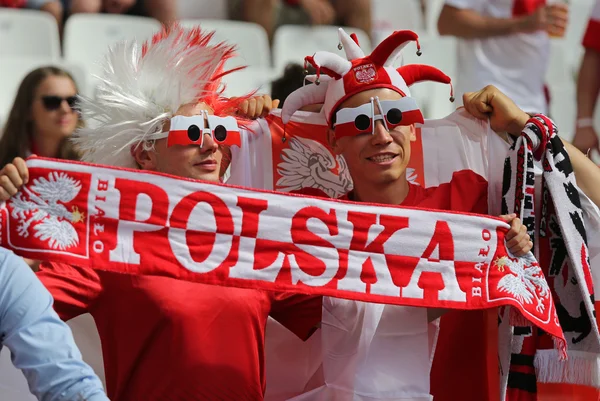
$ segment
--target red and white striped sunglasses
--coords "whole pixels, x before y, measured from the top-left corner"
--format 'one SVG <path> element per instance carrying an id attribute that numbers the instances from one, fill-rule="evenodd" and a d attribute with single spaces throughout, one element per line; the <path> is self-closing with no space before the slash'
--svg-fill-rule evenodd
<path id="1" fill-rule="evenodd" d="M 355 108 L 344 108 L 339 110 L 336 114 L 336 121 L 334 125 L 335 135 L 337 139 L 345 136 L 353 136 L 366 133 L 374 134 L 375 130 L 375 122 L 380 119 L 388 131 L 399 126 L 408 126 L 417 123 L 424 123 L 423 116 L 414 99 L 410 97 L 405 97 L 395 100 L 381 100 L 377 97 L 373 97 L 369 102 Z M 376 103 L 381 114 L 375 114 L 375 103 Z"/>
<path id="2" fill-rule="evenodd" d="M 154 139 L 168 138 L 167 147 L 178 145 L 195 145 L 203 147 L 204 135 L 210 135 L 217 144 L 232 146 L 234 145 L 241 146 L 240 130 L 236 119 L 230 116 L 224 117 L 209 115 L 208 112 L 203 110 L 200 115 L 192 116 L 175 116 L 170 119 L 170 130 L 157 135 Z"/>

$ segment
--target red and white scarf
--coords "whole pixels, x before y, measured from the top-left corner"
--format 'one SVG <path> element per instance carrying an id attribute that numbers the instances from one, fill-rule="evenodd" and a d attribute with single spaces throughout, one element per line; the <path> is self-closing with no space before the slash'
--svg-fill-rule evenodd
<path id="1" fill-rule="evenodd" d="M 484 216 L 379 205 L 370 205 L 240 188 L 177 178 L 152 173 L 35 158 L 28 160 L 30 182 L 1 208 L 0 243 L 25 257 L 63 262 L 96 269 L 127 274 L 159 275 L 216 285 L 317 294 L 369 302 L 437 308 L 484 309 L 501 306 L 513 306 L 515 323 L 528 321 L 553 336 L 564 354 L 564 341 L 548 285 L 533 255 L 516 259 L 507 254 L 503 238 L 509 227 L 502 220 Z M 438 288 L 440 277 L 445 287 Z"/>
<path id="2" fill-rule="evenodd" d="M 575 383 L 596 387 L 600 386 L 598 359 L 600 352 L 600 335 L 595 317 L 594 294 L 585 226 L 573 169 L 568 155 L 552 121 L 543 115 L 538 115 L 530 120 L 522 134 L 514 144 L 505 162 L 504 180 L 503 213 L 513 211 L 521 217 L 535 243 L 535 248 L 558 310 L 559 321 L 568 341 L 569 357 L 567 361 L 561 361 L 547 334 L 532 327 L 515 327 L 510 371 L 508 375 L 508 400 L 536 400 L 536 380 L 542 382 Z M 543 173 L 541 211 L 535 211 L 534 158 L 542 163 Z M 539 215 L 539 229 L 536 231 L 536 215 Z"/>

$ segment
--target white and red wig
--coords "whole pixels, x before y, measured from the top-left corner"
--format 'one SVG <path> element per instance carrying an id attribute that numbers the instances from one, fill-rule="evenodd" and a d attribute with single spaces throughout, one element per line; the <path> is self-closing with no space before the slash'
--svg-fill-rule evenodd
<path id="1" fill-rule="evenodd" d="M 135 40 L 121 42 L 110 48 L 102 63 L 103 69 L 95 99 L 82 99 L 82 113 L 88 127 L 78 130 L 73 139 L 84 154 L 83 161 L 134 168 L 136 164 L 130 149 L 151 140 L 162 131 L 163 124 L 171 118 L 182 105 L 201 101 L 213 109 L 215 115 L 226 115 L 236 108 L 246 97 L 230 100 L 222 96 L 223 88 L 221 78 L 235 70 L 224 71 L 224 63 L 234 55 L 235 47 L 226 43 L 210 44 L 213 34 L 204 32 L 199 28 L 186 29 L 177 24 L 156 34 L 152 39 L 140 45 Z"/>

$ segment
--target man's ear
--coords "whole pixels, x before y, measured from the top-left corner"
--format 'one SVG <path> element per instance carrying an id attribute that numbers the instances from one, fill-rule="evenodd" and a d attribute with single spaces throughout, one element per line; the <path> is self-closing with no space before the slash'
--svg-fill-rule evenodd
<path id="1" fill-rule="evenodd" d="M 141 169 L 146 170 L 154 171 L 157 167 L 157 157 L 156 152 L 154 148 L 154 144 L 150 145 L 145 143 L 140 143 L 136 145 L 132 145 L 131 150 L 131 154 Z"/>
<path id="2" fill-rule="evenodd" d="M 327 131 L 328 141 L 329 145 L 332 150 L 334 154 L 339 155 L 342 153 L 342 149 L 341 149 L 337 140 L 336 139 L 334 130 L 330 128 L 329 127 Z"/>
<path id="3" fill-rule="evenodd" d="M 410 141 L 416 141 L 416 128 L 414 124 L 411 124 L 410 127 Z"/>

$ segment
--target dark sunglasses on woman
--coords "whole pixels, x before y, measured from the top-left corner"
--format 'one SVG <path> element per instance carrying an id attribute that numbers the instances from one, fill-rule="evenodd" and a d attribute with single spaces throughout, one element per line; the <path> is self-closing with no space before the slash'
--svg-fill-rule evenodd
<path id="1" fill-rule="evenodd" d="M 70 108 L 74 111 L 79 111 L 77 105 L 78 101 L 77 100 L 77 96 L 62 97 L 56 96 L 43 96 L 42 99 L 43 104 L 47 111 L 51 111 L 56 110 L 61 107 L 62 101 L 66 101 Z"/>

